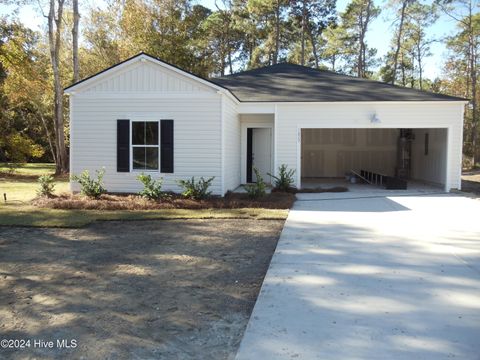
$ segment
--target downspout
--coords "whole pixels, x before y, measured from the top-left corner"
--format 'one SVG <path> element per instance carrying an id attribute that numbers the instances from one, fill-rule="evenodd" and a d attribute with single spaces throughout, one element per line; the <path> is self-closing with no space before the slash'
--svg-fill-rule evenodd
<path id="1" fill-rule="evenodd" d="M 225 128 L 224 122 L 225 124 L 224 102 L 224 97 L 225 95 L 221 92 L 217 92 L 220 96 L 220 117 L 221 115 L 220 124 L 221 149 L 221 196 L 224 197 L 225 195 L 225 136 L 224 132 Z"/>

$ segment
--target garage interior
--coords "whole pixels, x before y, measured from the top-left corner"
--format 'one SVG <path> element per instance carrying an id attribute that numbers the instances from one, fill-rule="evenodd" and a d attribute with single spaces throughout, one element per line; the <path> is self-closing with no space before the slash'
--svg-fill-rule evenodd
<path id="1" fill-rule="evenodd" d="M 407 186 L 422 184 L 438 187 L 444 185 L 446 181 L 447 157 L 447 129 L 442 128 L 428 129 L 387 129 L 333 128 L 329 129 L 302 129 L 301 138 L 301 173 L 302 187 L 316 187 L 326 183 L 337 183 L 350 184 L 353 173 L 356 183 L 367 183 L 361 176 L 370 175 L 367 180 L 372 180 L 373 176 L 381 175 L 401 180 Z M 378 181 L 370 181 L 376 183 L 376 186 L 384 186 Z"/>

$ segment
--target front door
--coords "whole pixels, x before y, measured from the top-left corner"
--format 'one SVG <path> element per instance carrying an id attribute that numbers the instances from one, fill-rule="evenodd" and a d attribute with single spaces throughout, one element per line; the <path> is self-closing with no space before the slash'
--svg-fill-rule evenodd
<path id="1" fill-rule="evenodd" d="M 267 173 L 271 173 L 272 149 L 271 150 L 272 140 L 272 128 L 253 128 L 251 131 L 251 161 L 249 165 L 251 167 L 251 181 L 256 182 L 256 177 L 253 171 L 253 167 L 257 168 L 260 174 L 263 178 L 266 183 L 270 183 L 271 181 L 270 176 L 267 175 Z M 249 169 L 247 169 L 247 174 L 250 173 Z"/>

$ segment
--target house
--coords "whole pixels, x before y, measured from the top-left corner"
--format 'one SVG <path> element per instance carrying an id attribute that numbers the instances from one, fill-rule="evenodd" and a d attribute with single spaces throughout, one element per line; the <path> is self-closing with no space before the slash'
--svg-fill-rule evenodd
<path id="1" fill-rule="evenodd" d="M 344 177 L 346 172 L 364 170 L 387 175 L 396 175 L 440 185 L 447 191 L 461 188 L 461 179 L 463 118 L 465 99 L 411 89 L 291 64 L 280 64 L 213 79 L 204 79 L 146 54 L 142 53 L 66 88 L 70 101 L 70 170 L 75 175 L 86 169 L 92 171 L 105 167 L 105 183 L 108 190 L 114 192 L 136 192 L 142 187 L 136 177 L 140 172 L 147 172 L 164 179 L 164 189 L 178 191 L 177 180 L 193 177 L 215 177 L 211 188 L 214 194 L 222 195 L 242 184 L 255 181 L 254 166 L 269 181 L 268 173 L 275 173 L 282 163 L 295 170 L 295 185 L 301 188 L 303 179 L 323 177 Z M 72 191 L 78 190 L 77 184 L 71 184 Z"/>

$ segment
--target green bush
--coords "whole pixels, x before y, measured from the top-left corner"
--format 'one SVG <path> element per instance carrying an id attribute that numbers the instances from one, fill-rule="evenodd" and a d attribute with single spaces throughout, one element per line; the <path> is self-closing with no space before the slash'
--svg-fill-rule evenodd
<path id="1" fill-rule="evenodd" d="M 37 195 L 40 196 L 50 197 L 53 196 L 54 189 L 55 185 L 54 183 L 54 179 L 52 175 L 43 175 L 38 178 L 38 182 L 40 186 L 40 187 L 37 191 Z"/>
<path id="2" fill-rule="evenodd" d="M 153 180 L 152 176 L 142 173 L 136 177 L 143 184 L 144 188 L 143 190 L 139 192 L 139 195 L 150 200 L 158 200 L 165 197 L 165 193 L 160 189 L 162 188 L 163 178 L 157 180 Z"/>
<path id="3" fill-rule="evenodd" d="M 269 173 L 267 174 L 270 176 L 274 179 L 274 187 L 275 189 L 280 191 L 287 192 L 293 189 L 293 185 L 295 181 L 294 178 L 295 170 L 293 169 L 288 170 L 287 165 L 283 164 L 279 167 L 278 176 L 273 175 Z"/>
<path id="4" fill-rule="evenodd" d="M 30 138 L 20 133 L 13 130 L 14 132 L 6 136 L 2 136 L 0 139 L 0 151 L 9 162 L 16 163 L 22 163 L 26 162 L 31 159 L 37 158 L 41 158 L 45 152 L 41 145 L 37 144 Z"/>
<path id="5" fill-rule="evenodd" d="M 81 187 L 81 193 L 86 196 L 91 198 L 98 199 L 102 194 L 106 193 L 106 189 L 104 187 L 103 181 L 103 177 L 105 173 L 105 169 L 104 168 L 100 170 L 96 170 L 97 176 L 96 180 L 91 178 L 88 170 L 83 171 L 79 176 L 73 175 L 71 179 L 79 183 Z"/>
<path id="6" fill-rule="evenodd" d="M 204 179 L 202 176 L 197 182 L 193 176 L 190 180 L 180 180 L 176 182 L 183 188 L 182 195 L 187 198 L 198 200 L 207 198 L 211 195 L 211 191 L 207 191 L 213 181 L 215 177 L 212 177 L 208 179 Z"/>
<path id="7" fill-rule="evenodd" d="M 257 168 L 254 167 L 253 170 L 255 174 L 256 178 L 256 183 L 247 185 L 246 184 L 245 188 L 249 197 L 255 199 L 255 198 L 259 198 L 265 196 L 266 192 L 266 184 L 264 181 Z"/>

